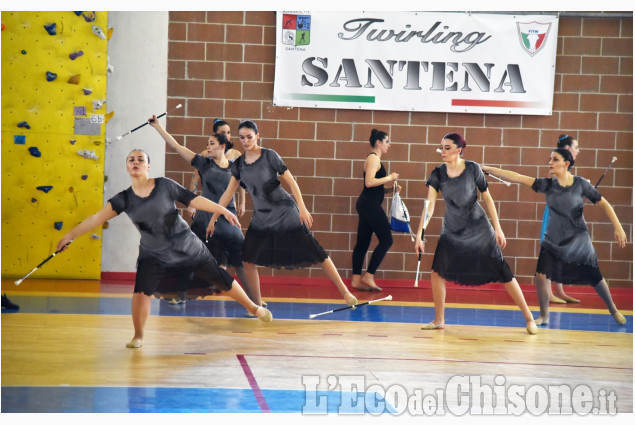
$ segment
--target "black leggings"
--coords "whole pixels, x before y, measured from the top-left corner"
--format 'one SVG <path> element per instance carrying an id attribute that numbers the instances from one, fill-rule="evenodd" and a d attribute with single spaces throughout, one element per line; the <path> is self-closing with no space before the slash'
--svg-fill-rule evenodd
<path id="1" fill-rule="evenodd" d="M 369 248 L 373 232 L 377 235 L 379 242 L 370 258 L 368 265 L 367 272 L 371 274 L 375 273 L 389 249 L 393 243 L 391 228 L 381 204 L 374 200 L 366 199 L 359 197 L 356 206 L 359 217 L 357 236 L 357 240 L 352 257 L 352 270 L 354 275 L 361 275 L 364 258 Z"/>

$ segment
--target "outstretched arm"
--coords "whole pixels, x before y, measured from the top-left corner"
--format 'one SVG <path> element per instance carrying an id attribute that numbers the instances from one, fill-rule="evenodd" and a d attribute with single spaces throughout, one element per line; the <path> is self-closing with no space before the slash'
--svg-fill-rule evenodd
<path id="1" fill-rule="evenodd" d="M 215 214 L 213 216 L 222 215 L 233 225 L 240 227 L 240 224 L 236 216 L 224 207 L 201 196 L 198 196 L 190 201 L 189 207 L 192 207 L 196 209 L 205 211 Z"/>
<path id="2" fill-rule="evenodd" d="M 225 191 L 219 200 L 218 205 L 224 208 L 228 205 L 234 194 L 240 182 L 233 176 L 231 176 L 230 181 Z M 213 214 L 212 218 L 211 218 L 206 231 L 206 236 L 210 237 L 214 234 L 215 223 L 221 214 L 219 212 L 211 211 Z"/>
<path id="3" fill-rule="evenodd" d="M 617 243 L 620 248 L 622 248 L 626 245 L 627 239 L 626 235 L 618 218 L 614 210 L 609 202 L 603 197 L 602 197 L 600 201 L 596 204 L 602 206 L 609 219 L 613 225 L 615 230 L 614 236 Z"/>
<path id="4" fill-rule="evenodd" d="M 152 127 L 154 127 L 157 131 L 167 143 L 169 145 L 184 159 L 190 163 L 194 157 L 195 153 L 189 149 L 179 144 L 161 125 L 154 114 L 148 121 Z"/>
<path id="5" fill-rule="evenodd" d="M 112 208 L 111 204 L 107 203 L 101 210 L 82 221 L 82 222 L 67 233 L 58 243 L 56 250 L 65 250 L 68 243 L 78 237 L 105 223 L 107 221 L 117 216 L 117 213 Z"/>
<path id="6" fill-rule="evenodd" d="M 501 249 L 505 248 L 506 244 L 506 240 L 503 232 L 501 227 L 495 205 L 492 197 L 488 190 L 482 192 L 483 199 L 485 203 L 487 212 L 492 222 L 493 227 L 495 231 L 496 236 L 496 240 Z"/>
<path id="7" fill-rule="evenodd" d="M 427 212 L 427 215 L 424 203 L 424 209 L 422 212 L 421 217 L 416 236 L 415 249 L 415 253 L 420 253 L 424 252 L 425 242 L 422 238 L 422 235 L 427 227 L 432 216 L 434 212 L 437 196 L 437 192 L 434 188 L 429 186 L 428 192 L 428 196 L 427 200 L 429 201 Z"/>
<path id="8" fill-rule="evenodd" d="M 309 230 L 312 226 L 312 217 L 305 205 L 302 196 L 299 186 L 288 169 L 280 176 L 280 180 L 286 184 L 291 190 L 293 196 L 297 204 L 299 209 L 300 221 L 306 225 Z"/>
<path id="9" fill-rule="evenodd" d="M 521 184 L 526 186 L 531 187 L 536 179 L 535 178 L 520 174 L 512 171 L 504 170 L 498 168 L 487 166 L 482 165 L 481 169 L 485 172 L 510 182 Z"/>

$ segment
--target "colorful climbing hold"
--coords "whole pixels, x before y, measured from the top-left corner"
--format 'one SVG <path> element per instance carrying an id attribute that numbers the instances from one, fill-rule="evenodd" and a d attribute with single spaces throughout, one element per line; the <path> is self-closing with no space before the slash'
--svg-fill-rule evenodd
<path id="1" fill-rule="evenodd" d="M 17 127 L 22 128 L 30 129 L 31 128 L 27 122 L 26 121 L 22 121 L 17 124 Z"/>
<path id="2" fill-rule="evenodd" d="M 113 34 L 114 30 L 114 28 L 109 28 L 108 31 L 107 36 L 107 40 L 110 40 Z"/>
<path id="3" fill-rule="evenodd" d="M 81 74 L 75 74 L 70 77 L 67 82 L 71 84 L 79 84 L 81 78 Z"/>
<path id="4" fill-rule="evenodd" d="M 23 135 L 14 135 L 14 144 L 19 144 L 24 145 L 26 141 L 26 137 Z"/>
<path id="5" fill-rule="evenodd" d="M 113 111 L 110 112 L 105 115 L 105 121 L 107 124 L 109 120 L 114 116 L 115 112 Z"/>
<path id="6" fill-rule="evenodd" d="M 74 145 L 76 142 L 76 140 L 75 139 L 72 139 L 68 141 L 72 144 L 70 145 Z"/>
<path id="7" fill-rule="evenodd" d="M 78 57 L 82 56 L 84 53 L 84 52 L 80 50 L 81 51 L 74 52 L 70 54 L 69 55 L 69 56 L 71 60 L 75 60 Z"/>
<path id="8" fill-rule="evenodd" d="M 60 222 L 55 222 L 54 225 L 55 229 L 60 230 L 62 229 L 63 223 L 62 221 L 58 221 Z"/>
<path id="9" fill-rule="evenodd" d="M 89 175 L 82 175 L 81 178 L 83 180 L 87 180 L 88 176 Z"/>
<path id="10" fill-rule="evenodd" d="M 93 109 L 96 110 L 100 109 L 105 103 L 106 101 L 105 99 L 103 100 L 93 100 Z"/>
<path id="11" fill-rule="evenodd" d="M 28 149 L 31 155 L 38 158 L 41 157 L 41 153 L 37 147 L 29 147 Z"/>
<path id="12" fill-rule="evenodd" d="M 54 187 L 52 186 L 39 186 L 35 188 L 38 190 L 40 190 L 46 193 L 47 193 Z"/>
<path id="13" fill-rule="evenodd" d="M 32 203 L 37 202 L 37 199 L 36 198 L 32 198 L 31 201 Z"/>
<path id="14" fill-rule="evenodd" d="M 86 13 L 82 13 L 82 15 L 84 18 L 86 22 L 94 22 L 96 19 L 96 12 L 94 11 L 87 14 Z"/>
<path id="15" fill-rule="evenodd" d="M 27 52 L 26 50 L 22 50 L 21 52 L 24 56 L 25 54 L 26 56 Z"/>
<path id="16" fill-rule="evenodd" d="M 74 191 L 74 187 L 70 186 L 72 187 L 69 187 L 69 193 L 73 193 Z"/>
<path id="17" fill-rule="evenodd" d="M 53 24 L 45 25 L 44 26 L 45 30 L 47 31 L 49 35 L 56 35 L 56 23 L 51 23 Z"/>
<path id="18" fill-rule="evenodd" d="M 98 158 L 97 154 L 93 151 L 85 150 L 80 150 L 76 153 L 83 157 L 87 159 L 92 159 L 97 160 Z"/>
<path id="19" fill-rule="evenodd" d="M 54 72 L 47 71 L 46 73 L 46 77 L 47 81 L 51 82 L 57 78 L 57 74 L 53 73 Z"/>
<path id="20" fill-rule="evenodd" d="M 3 23 L 1 25 L 1 30 L 4 31 L 5 27 Z"/>
<path id="21" fill-rule="evenodd" d="M 103 31 L 99 26 L 95 25 L 93 25 L 92 28 L 92 32 L 97 36 L 103 40 L 107 39 Z"/>
<path id="22" fill-rule="evenodd" d="M 100 236 L 94 233 L 93 232 L 90 236 L 91 239 L 98 240 L 101 238 Z"/>
<path id="23" fill-rule="evenodd" d="M 92 89 L 87 88 L 83 88 L 83 91 L 84 95 L 88 95 L 92 94 Z"/>
<path id="24" fill-rule="evenodd" d="M 93 141 L 93 144 L 97 146 L 101 145 L 102 142 L 98 140 L 94 140 L 96 141 Z"/>
<path id="25" fill-rule="evenodd" d="M 77 15 L 75 16 L 81 16 L 83 12 L 84 11 L 75 11 L 73 12 Z"/>

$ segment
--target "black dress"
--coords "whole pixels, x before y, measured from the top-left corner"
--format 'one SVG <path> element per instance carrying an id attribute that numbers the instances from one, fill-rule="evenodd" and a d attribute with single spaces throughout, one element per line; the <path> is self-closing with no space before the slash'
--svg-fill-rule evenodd
<path id="1" fill-rule="evenodd" d="M 541 244 L 541 249 L 538 260 L 536 273 L 544 273 L 549 280 L 564 284 L 589 284 L 594 286 L 603 279 L 598 266 L 597 256 L 592 244 L 587 225 L 583 215 L 583 207 L 586 197 L 594 204 L 601 200 L 602 196 L 592 185 L 588 180 L 575 175 L 573 184 L 566 187 L 561 186 L 556 178 L 541 178 L 534 181 L 532 188 L 536 193 L 545 193 L 549 214 L 548 226 Z"/>
<path id="2" fill-rule="evenodd" d="M 489 187 L 480 166 L 476 162 L 465 160 L 465 169 L 460 176 L 452 178 L 447 175 L 447 168 L 445 164 L 435 167 L 426 184 L 443 193 L 446 209 L 440 237 L 436 248 L 432 266 L 432 270 L 438 273 L 443 279 L 463 285 L 475 286 L 493 282 L 507 283 L 514 277 L 502 254 L 501 250 L 496 241 L 495 232 L 484 210 L 478 202 L 477 189 L 483 193 Z"/>
<path id="3" fill-rule="evenodd" d="M 207 248 L 191 230 L 176 208 L 175 200 L 187 205 L 197 196 L 169 178 L 155 178 L 155 186 L 150 194 L 143 198 L 136 195 L 131 187 L 119 193 L 108 201 L 116 213 L 126 212 L 141 235 L 134 293 L 142 292 L 147 295 L 153 295 L 167 299 L 178 298 L 184 291 L 187 298 L 195 298 L 230 290 L 232 286 L 233 277 L 219 267 Z"/>
<path id="4" fill-rule="evenodd" d="M 246 189 L 252 198 L 254 210 L 245 238 L 243 249 L 243 261 L 267 267 L 293 269 L 306 267 L 323 261 L 329 257 L 305 225 L 301 223 L 298 206 L 292 196 L 283 189 L 278 178 L 288 169 L 279 155 L 271 149 L 261 148 L 261 156 L 250 164 L 245 162 L 245 155 L 240 156 L 231 166 L 231 173 Z"/>
<path id="5" fill-rule="evenodd" d="M 191 229 L 207 246 L 215 260 L 222 266 L 242 267 L 242 252 L 244 240 L 244 236 L 240 228 L 229 223 L 224 216 L 220 216 L 216 223 L 213 236 L 206 242 L 206 229 L 213 214 L 205 211 L 197 211 L 193 221 Z M 229 184 L 231 176 L 229 168 L 223 168 L 217 165 L 213 159 L 197 154 L 192 160 L 191 164 L 197 169 L 201 177 L 202 187 L 202 196 L 217 203 Z M 233 198 L 227 207 L 230 212 L 236 214 Z"/>

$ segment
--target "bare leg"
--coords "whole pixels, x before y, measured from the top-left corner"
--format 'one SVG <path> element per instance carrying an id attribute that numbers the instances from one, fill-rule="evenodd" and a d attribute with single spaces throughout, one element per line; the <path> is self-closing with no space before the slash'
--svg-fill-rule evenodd
<path id="1" fill-rule="evenodd" d="M 431 272 L 431 282 L 435 311 L 435 317 L 434 321 L 422 326 L 421 330 L 426 330 L 443 329 L 445 324 L 444 316 L 446 292 L 446 281 L 434 271 Z"/>
<path id="2" fill-rule="evenodd" d="M 551 289 L 551 284 L 550 280 L 546 278 L 546 275 L 540 273 L 536 273 L 535 280 L 540 309 L 540 315 L 536 322 L 537 325 L 548 324 L 549 322 L 549 300 Z"/>
<path id="3" fill-rule="evenodd" d="M 251 263 L 244 263 L 244 267 L 236 267 L 235 269 L 239 279 L 244 284 L 243 288 L 251 300 L 257 305 L 262 305 L 262 301 L 261 297 L 260 288 L 259 276 L 256 265 Z"/>
<path id="4" fill-rule="evenodd" d="M 556 287 L 555 296 L 558 298 L 562 300 L 567 303 L 580 303 L 580 300 L 571 297 L 564 292 L 563 285 L 562 283 L 555 283 L 555 289 Z"/>
<path id="5" fill-rule="evenodd" d="M 608 285 L 603 278 L 594 288 L 598 294 L 603 300 L 607 306 L 610 313 L 618 324 L 622 325 L 626 323 L 626 319 L 619 311 L 615 305 L 612 299 Z"/>
<path id="6" fill-rule="evenodd" d="M 533 316 L 527 304 L 521 289 L 516 279 L 514 278 L 509 282 L 505 283 L 505 287 L 508 293 L 520 309 L 524 316 L 526 321 L 526 325 L 528 333 L 533 334 L 537 331 Z"/>
<path id="7" fill-rule="evenodd" d="M 334 283 L 346 302 L 350 306 L 355 306 L 358 302 L 355 296 L 352 295 L 342 280 L 335 266 L 329 256 L 321 264 L 322 268 L 325 273 L 332 281 Z"/>
<path id="8" fill-rule="evenodd" d="M 141 292 L 133 293 L 132 302 L 132 317 L 134 329 L 135 331 L 133 339 L 125 345 L 129 348 L 138 348 L 142 346 L 143 342 L 145 326 L 150 312 L 150 306 L 151 297 Z"/>
<path id="9" fill-rule="evenodd" d="M 267 322 L 271 321 L 272 317 L 271 313 L 267 309 L 256 304 L 249 298 L 241 286 L 234 280 L 232 284 L 232 288 L 228 291 L 223 292 L 223 294 L 228 296 L 238 302 L 250 312 L 261 320 Z"/>

